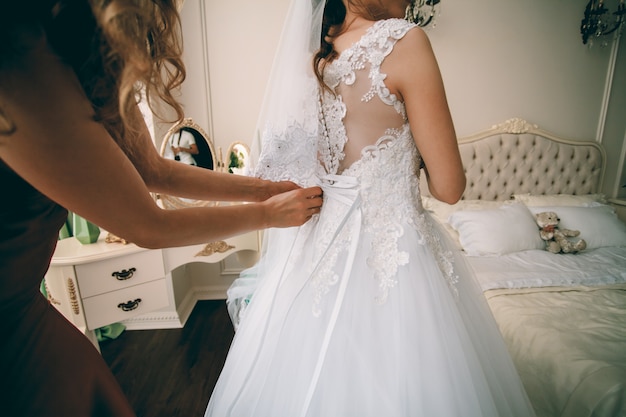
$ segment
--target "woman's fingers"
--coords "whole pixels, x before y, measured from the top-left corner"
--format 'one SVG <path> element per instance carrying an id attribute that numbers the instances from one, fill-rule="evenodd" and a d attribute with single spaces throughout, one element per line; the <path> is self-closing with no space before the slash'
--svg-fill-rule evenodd
<path id="1" fill-rule="evenodd" d="M 311 188 L 298 189 L 276 195 L 265 202 L 269 205 L 270 227 L 289 227 L 301 225 L 311 218 L 312 215 L 319 213 L 322 205 L 322 191 L 320 187 L 309 187 Z"/>
<path id="2" fill-rule="evenodd" d="M 322 195 L 322 191 L 320 187 L 311 187 L 303 190 L 306 197 L 305 203 L 308 211 L 308 219 L 314 214 L 316 214 L 320 212 L 323 202 Z"/>

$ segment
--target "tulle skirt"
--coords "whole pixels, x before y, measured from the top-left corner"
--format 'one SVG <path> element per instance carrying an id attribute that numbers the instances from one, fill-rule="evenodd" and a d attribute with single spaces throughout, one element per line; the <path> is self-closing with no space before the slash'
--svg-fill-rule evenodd
<path id="1" fill-rule="evenodd" d="M 460 253 L 450 249 L 459 281 L 454 292 L 446 281 L 431 249 L 417 231 L 408 227 L 398 242 L 399 249 L 410 254 L 408 263 L 401 265 L 385 300 L 379 302 L 380 288 L 367 263 L 367 255 L 372 249 L 373 237 L 362 231 L 349 256 L 341 256 L 333 266 L 339 280 L 322 291 L 311 283 L 311 270 L 317 262 L 310 253 L 317 225 L 311 222 L 301 228 L 268 231 L 270 244 L 257 265 L 242 274 L 229 291 L 229 311 L 238 327 L 224 368 L 210 400 L 205 416 L 270 417 L 321 416 L 326 417 L 427 417 L 478 416 L 528 417 L 534 414 L 498 329 L 481 292 Z M 446 240 L 445 232 L 433 224 L 438 238 Z"/>

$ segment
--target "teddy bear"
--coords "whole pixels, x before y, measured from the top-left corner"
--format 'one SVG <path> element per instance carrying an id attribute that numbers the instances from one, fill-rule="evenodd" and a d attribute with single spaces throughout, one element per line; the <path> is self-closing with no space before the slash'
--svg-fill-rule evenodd
<path id="1" fill-rule="evenodd" d="M 577 237 L 581 233 L 577 230 L 562 229 L 558 227 L 560 220 L 556 212 L 540 212 L 535 215 L 538 226 L 539 225 L 541 238 L 546 242 L 546 250 L 552 253 L 576 253 L 586 248 L 586 242 L 582 238 L 575 241 L 569 240 L 568 237 Z"/>

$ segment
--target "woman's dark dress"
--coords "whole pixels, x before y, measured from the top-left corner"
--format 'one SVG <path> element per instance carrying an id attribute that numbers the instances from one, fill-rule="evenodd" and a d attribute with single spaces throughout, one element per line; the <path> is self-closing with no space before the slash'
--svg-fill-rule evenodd
<path id="1" fill-rule="evenodd" d="M 108 367 L 91 342 L 58 312 L 39 291 L 41 282 L 47 270 L 56 245 L 58 232 L 67 216 L 67 211 L 33 188 L 0 160 L 0 181 L 3 197 L 0 206 L 0 383 L 0 415 L 8 417 L 29 416 L 71 417 L 76 416 L 134 416 L 133 411 Z"/>

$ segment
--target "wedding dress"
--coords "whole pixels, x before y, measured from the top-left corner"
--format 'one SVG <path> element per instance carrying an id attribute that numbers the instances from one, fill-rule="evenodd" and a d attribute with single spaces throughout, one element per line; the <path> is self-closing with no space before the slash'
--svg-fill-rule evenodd
<path id="1" fill-rule="evenodd" d="M 273 179 L 291 179 L 305 185 L 320 184 L 325 194 L 321 213 L 302 227 L 269 231 L 261 262 L 241 275 L 229 292 L 229 309 L 238 328 L 226 362 L 207 409 L 206 416 L 296 417 L 301 416 L 340 417 L 424 417 L 533 416 L 533 411 L 483 296 L 459 253 L 421 206 L 419 182 L 420 156 L 410 131 L 403 103 L 386 88 L 382 66 L 394 47 L 414 25 L 398 18 L 375 22 L 362 38 L 325 68 L 324 79 L 337 95 L 311 84 L 310 111 L 315 127 L 293 124 L 286 131 L 264 132 L 271 137 L 258 162 L 257 175 Z"/>

